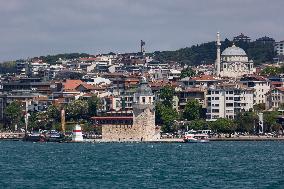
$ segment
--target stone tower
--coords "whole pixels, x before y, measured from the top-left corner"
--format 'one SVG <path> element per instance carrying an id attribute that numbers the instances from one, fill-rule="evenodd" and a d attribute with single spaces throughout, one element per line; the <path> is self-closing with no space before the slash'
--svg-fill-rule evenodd
<path id="1" fill-rule="evenodd" d="M 102 126 L 102 140 L 105 141 L 123 142 L 132 141 L 155 141 L 160 139 L 160 130 L 155 125 L 155 121 L 154 96 L 145 78 L 143 78 L 133 98 L 133 117 L 112 117 L 107 120 L 103 120 L 107 118 L 102 118 L 103 121 L 107 121 L 109 123 Z M 125 119 L 130 120 L 130 118 L 133 124 L 125 123 Z"/>
<path id="2" fill-rule="evenodd" d="M 141 133 L 141 141 L 151 141 L 156 140 L 160 138 L 160 134 L 159 131 L 156 131 L 155 120 L 155 116 L 154 101 L 155 99 L 150 87 L 148 85 L 146 78 L 142 78 L 142 80 L 139 87 L 137 91 L 134 95 L 133 112 L 133 125 L 138 126 Z"/>

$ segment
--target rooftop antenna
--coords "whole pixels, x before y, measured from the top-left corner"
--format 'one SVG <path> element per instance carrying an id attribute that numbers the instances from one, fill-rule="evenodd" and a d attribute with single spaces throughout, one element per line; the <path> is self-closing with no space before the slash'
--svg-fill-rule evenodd
<path id="1" fill-rule="evenodd" d="M 140 50 L 143 55 L 145 54 L 145 48 L 144 47 L 146 43 L 144 42 L 146 41 L 141 40 L 140 45 Z"/>

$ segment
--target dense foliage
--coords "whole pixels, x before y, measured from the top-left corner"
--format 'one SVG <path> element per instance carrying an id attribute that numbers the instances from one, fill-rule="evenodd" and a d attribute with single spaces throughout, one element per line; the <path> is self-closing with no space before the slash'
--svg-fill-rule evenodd
<path id="1" fill-rule="evenodd" d="M 205 43 L 198 45 L 194 45 L 190 47 L 183 48 L 175 51 L 157 51 L 153 53 L 154 57 L 158 60 L 163 62 L 168 61 L 174 61 L 179 62 L 183 64 L 193 65 L 206 64 L 210 64 L 215 62 L 216 56 L 216 46 L 214 41 Z M 235 45 L 245 50 L 249 58 L 253 60 L 256 64 L 266 62 L 272 62 L 275 55 L 273 43 L 263 43 L 254 41 L 249 43 L 241 42 L 237 42 Z M 234 43 L 226 38 L 222 43 L 221 49 L 222 51 L 226 48 L 231 46 Z"/>
<path id="2" fill-rule="evenodd" d="M 63 54 L 51 55 L 36 57 L 33 59 L 39 59 L 43 60 L 43 61 L 51 64 L 55 63 L 60 59 L 64 60 L 69 59 L 73 59 L 85 57 L 89 57 L 92 56 L 86 53 L 65 53 Z"/>
<path id="3" fill-rule="evenodd" d="M 22 107 L 19 101 L 14 101 L 13 102 L 9 104 L 6 108 L 4 112 L 6 128 L 11 129 L 15 129 L 15 128 L 16 123 L 19 127 L 19 123 L 22 122 L 23 122 L 23 116 Z"/>
<path id="4" fill-rule="evenodd" d="M 261 75 L 268 76 L 276 76 L 282 73 L 284 73 L 284 66 L 278 67 L 272 66 L 268 66 L 266 67 L 261 71 Z"/>
<path id="5" fill-rule="evenodd" d="M 160 101 L 156 103 L 156 124 L 161 125 L 162 127 L 162 131 L 165 132 L 169 132 L 173 131 L 173 124 L 176 119 L 178 119 L 179 116 L 177 111 L 172 107 L 173 99 L 175 91 L 174 90 L 171 86 L 166 86 L 160 90 Z"/>
<path id="6" fill-rule="evenodd" d="M 195 71 L 190 68 L 185 68 L 187 69 L 183 69 L 181 72 L 181 74 L 180 78 L 191 77 L 192 77 L 196 75 Z"/>
<path id="7" fill-rule="evenodd" d="M 9 61 L 11 62 L 6 62 L 0 63 L 0 74 L 11 73 L 15 73 L 16 71 L 16 62 L 14 61 Z"/>
<path id="8" fill-rule="evenodd" d="M 185 106 L 183 114 L 183 118 L 190 121 L 193 120 L 200 119 L 202 114 L 202 108 L 198 101 L 196 100 L 189 100 Z"/>

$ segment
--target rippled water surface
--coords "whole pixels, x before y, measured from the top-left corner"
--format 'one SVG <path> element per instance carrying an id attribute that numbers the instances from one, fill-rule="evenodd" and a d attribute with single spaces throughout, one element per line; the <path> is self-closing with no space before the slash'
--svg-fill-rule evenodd
<path id="1" fill-rule="evenodd" d="M 82 144 L 68 143 L 39 143 L 17 142 L 8 142 L 0 141 L 0 188 L 274 188 L 284 188 L 284 142 L 213 142 L 206 144 L 170 144 L 130 143 L 94 144 L 86 143 Z"/>

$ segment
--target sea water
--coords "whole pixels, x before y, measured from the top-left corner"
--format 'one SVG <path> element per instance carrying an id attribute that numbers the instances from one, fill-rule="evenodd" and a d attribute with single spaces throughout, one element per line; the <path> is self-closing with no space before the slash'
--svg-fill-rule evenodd
<path id="1" fill-rule="evenodd" d="M 138 143 L 99 143 L 95 144 L 87 143 L 42 143 L 14 142 L 0 141 L 0 188 L 243 188 L 284 188 L 284 142 L 213 142 L 205 144 L 198 143 L 194 144 Z"/>

